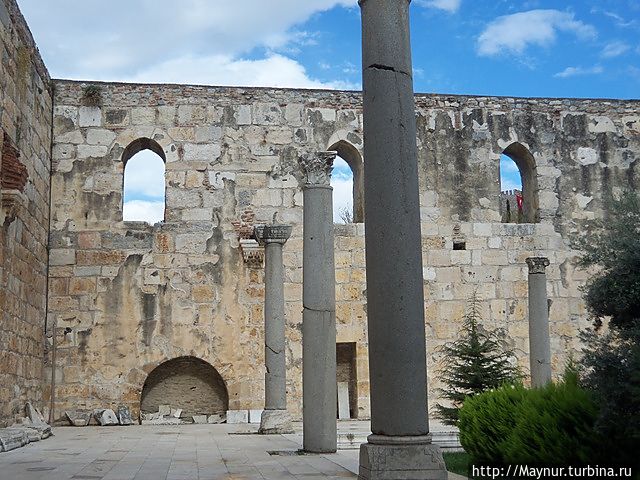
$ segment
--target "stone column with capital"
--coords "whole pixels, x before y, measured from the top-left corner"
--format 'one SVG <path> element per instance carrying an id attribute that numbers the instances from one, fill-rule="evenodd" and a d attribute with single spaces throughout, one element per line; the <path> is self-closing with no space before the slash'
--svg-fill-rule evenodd
<path id="1" fill-rule="evenodd" d="M 530 257 L 525 260 L 529 268 L 528 283 L 529 307 L 529 335 L 531 382 L 532 387 L 539 387 L 543 386 L 551 381 L 551 356 L 548 311 L 546 268 L 550 263 L 546 257 Z"/>
<path id="2" fill-rule="evenodd" d="M 428 421 L 426 353 L 420 215 L 415 116 L 409 26 L 409 0 L 359 0 L 362 16 L 363 46 L 362 55 L 363 63 L 364 163 L 367 300 L 372 435 L 360 450 L 359 479 L 447 479 L 446 469 L 440 448 L 432 444 Z"/>
<path id="3" fill-rule="evenodd" d="M 264 309 L 265 321 L 265 408 L 262 414 L 259 433 L 269 434 L 293 433 L 290 415 L 286 409 L 286 371 L 285 338 L 284 282 L 283 259 L 283 246 L 291 235 L 292 227 L 287 225 L 261 225 L 254 228 L 255 236 L 259 243 L 265 247 L 265 305 Z"/>
<path id="4" fill-rule="evenodd" d="M 303 449 L 308 452 L 320 453 L 335 452 L 337 448 L 337 436 L 336 331 L 335 308 L 335 278 L 332 188 L 329 183 L 336 152 L 318 152 L 300 156 L 300 165 L 304 174 L 303 189 L 304 212 L 303 225 L 303 321 L 302 329 L 303 339 Z"/>

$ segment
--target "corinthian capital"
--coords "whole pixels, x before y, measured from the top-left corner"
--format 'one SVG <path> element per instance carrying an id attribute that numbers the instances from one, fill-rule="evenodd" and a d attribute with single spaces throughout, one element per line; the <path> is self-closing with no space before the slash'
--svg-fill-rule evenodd
<path id="1" fill-rule="evenodd" d="M 545 268 L 550 265 L 549 259 L 545 257 L 530 257 L 525 260 L 529 268 L 529 274 L 545 274 Z"/>
<path id="2" fill-rule="evenodd" d="M 322 152 L 315 152 L 302 154 L 299 158 L 300 165 L 304 174 L 304 180 L 307 185 L 329 185 L 333 166 L 333 162 L 337 155 L 337 152 L 333 151 L 326 151 Z"/>

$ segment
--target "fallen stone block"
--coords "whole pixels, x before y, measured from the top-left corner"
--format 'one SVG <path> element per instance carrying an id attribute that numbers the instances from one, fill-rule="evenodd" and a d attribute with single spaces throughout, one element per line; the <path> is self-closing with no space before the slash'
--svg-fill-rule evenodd
<path id="1" fill-rule="evenodd" d="M 22 425 L 14 425 L 6 429 L 11 430 L 23 432 L 28 438 L 28 443 L 37 442 L 41 440 L 41 436 L 40 432 L 35 429 L 28 428 Z"/>
<path id="2" fill-rule="evenodd" d="M 36 408 L 29 402 L 27 402 L 26 407 L 26 412 L 28 417 L 32 423 L 37 424 L 46 424 L 45 420 L 41 412 Z"/>
<path id="3" fill-rule="evenodd" d="M 105 426 L 118 425 L 118 419 L 114 411 L 110 409 L 104 409 L 100 415 L 95 418 L 101 426 Z"/>
<path id="4" fill-rule="evenodd" d="M 255 424 L 259 424 L 261 422 L 261 418 L 263 410 L 251 409 L 253 410 L 249 410 L 249 416 L 248 414 L 249 420 L 248 418 L 249 423 Z"/>
<path id="5" fill-rule="evenodd" d="M 9 429 L 5 428 L 0 430 L 0 451 L 5 452 L 10 451 L 28 444 L 29 440 L 28 435 L 24 431 L 16 429 Z"/>
<path id="6" fill-rule="evenodd" d="M 194 415 L 193 417 L 192 415 L 193 421 L 193 423 L 198 424 L 206 424 L 208 419 L 207 416 L 208 415 Z"/>
<path id="7" fill-rule="evenodd" d="M 212 424 L 218 424 L 225 423 L 227 419 L 226 414 L 222 413 L 223 414 L 213 414 L 208 416 L 207 423 Z"/>
<path id="8" fill-rule="evenodd" d="M 71 426 L 82 427 L 87 426 L 91 420 L 92 412 L 83 410 L 75 410 L 71 411 L 65 411 L 65 414 L 69 421 Z"/>
<path id="9" fill-rule="evenodd" d="M 249 422 L 249 416 L 247 410 L 227 410 L 227 424 L 245 424 Z"/>
<path id="10" fill-rule="evenodd" d="M 123 405 L 119 405 L 117 411 L 117 418 L 120 425 L 132 425 L 133 423 L 129 407 Z"/>
<path id="11" fill-rule="evenodd" d="M 172 416 L 175 418 L 180 418 L 181 415 L 183 410 L 181 409 L 177 409 L 172 411 Z"/>
<path id="12" fill-rule="evenodd" d="M 265 410 L 261 418 L 259 433 L 266 434 L 286 434 L 293 433 L 293 429 L 290 414 L 285 410 Z"/>
<path id="13" fill-rule="evenodd" d="M 171 407 L 168 405 L 160 405 L 159 408 L 159 414 L 162 416 L 167 416 L 171 415 Z"/>

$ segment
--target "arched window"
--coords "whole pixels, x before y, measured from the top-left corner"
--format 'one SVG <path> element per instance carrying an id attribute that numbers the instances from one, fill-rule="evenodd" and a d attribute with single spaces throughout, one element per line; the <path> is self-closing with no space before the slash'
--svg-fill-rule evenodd
<path id="1" fill-rule="evenodd" d="M 123 192 L 123 221 L 144 221 L 152 224 L 165 220 L 165 155 L 159 144 L 153 140 L 146 138 L 142 138 L 131 143 L 125 150 L 123 154 L 124 171 Z"/>
<path id="2" fill-rule="evenodd" d="M 358 150 L 348 142 L 341 140 L 330 147 L 328 150 L 333 151 L 337 151 L 338 155 L 334 162 L 331 184 L 334 188 L 334 222 L 339 223 L 360 223 L 364 221 L 364 193 L 363 170 L 362 158 Z"/>
<path id="3" fill-rule="evenodd" d="M 501 156 L 500 163 L 500 212 L 503 223 L 534 223 L 539 222 L 538 204 L 538 191 L 536 165 L 533 156 L 526 147 L 516 142 L 507 147 Z"/>

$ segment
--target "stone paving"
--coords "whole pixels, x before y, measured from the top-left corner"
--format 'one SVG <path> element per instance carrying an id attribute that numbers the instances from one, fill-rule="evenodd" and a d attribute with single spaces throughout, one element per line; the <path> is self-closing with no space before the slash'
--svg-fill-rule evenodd
<path id="1" fill-rule="evenodd" d="M 0 480 L 7 480 L 198 480 L 252 480 L 337 479 L 356 478 L 358 450 L 353 450 L 327 455 L 300 455 L 294 454 L 300 447 L 297 436 L 265 435 L 254 434 L 258 426 L 210 425 L 184 425 L 179 426 L 85 427 L 81 428 L 61 427 L 54 429 L 54 437 L 0 455 Z M 282 451 L 290 454 L 270 455 L 268 451 Z"/>

